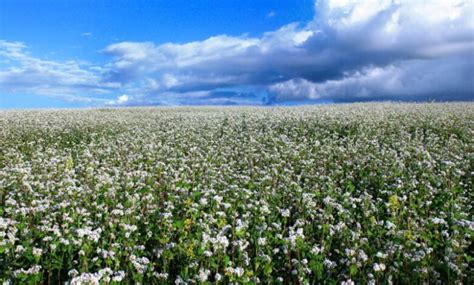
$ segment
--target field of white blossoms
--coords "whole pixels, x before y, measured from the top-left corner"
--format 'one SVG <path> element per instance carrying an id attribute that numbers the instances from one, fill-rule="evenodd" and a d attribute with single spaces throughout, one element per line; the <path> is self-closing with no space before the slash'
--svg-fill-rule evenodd
<path id="1" fill-rule="evenodd" d="M 473 179 L 474 165 L 474 103 L 424 104 L 399 104 L 381 103 L 281 108 L 141 108 L 121 109 L 0 111 L 0 281 L 6 284 L 201 284 L 408 284 L 472 284 L 474 263 Z"/>

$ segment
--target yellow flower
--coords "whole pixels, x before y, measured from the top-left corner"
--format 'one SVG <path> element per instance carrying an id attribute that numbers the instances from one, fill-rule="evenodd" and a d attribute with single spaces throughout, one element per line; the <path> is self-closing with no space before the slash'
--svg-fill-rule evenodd
<path id="1" fill-rule="evenodd" d="M 65 168 L 68 169 L 72 169 L 74 165 L 74 162 L 72 156 L 69 156 L 67 160 L 66 159 Z"/>
<path id="2" fill-rule="evenodd" d="M 391 195 L 389 198 L 389 206 L 393 211 L 397 211 L 400 207 L 399 199 L 397 195 Z"/>

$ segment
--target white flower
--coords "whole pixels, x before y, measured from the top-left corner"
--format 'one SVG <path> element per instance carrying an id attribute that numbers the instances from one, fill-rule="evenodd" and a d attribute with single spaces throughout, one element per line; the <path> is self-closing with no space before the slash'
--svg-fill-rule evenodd
<path id="1" fill-rule="evenodd" d="M 379 258 L 384 259 L 388 257 L 388 254 L 385 254 L 381 252 L 377 252 L 376 256 Z"/>
<path id="2" fill-rule="evenodd" d="M 236 267 L 234 270 L 235 275 L 237 275 L 239 277 L 243 276 L 244 272 L 244 269 L 240 267 Z"/>
<path id="3" fill-rule="evenodd" d="M 227 237 L 225 236 L 218 236 L 215 240 L 215 244 L 219 246 L 217 247 L 223 248 L 221 249 L 226 249 L 228 247 L 229 243 L 229 241 Z"/>
<path id="4" fill-rule="evenodd" d="M 199 274 L 197 278 L 200 282 L 204 282 L 207 281 L 208 277 L 210 273 L 210 270 L 205 269 L 207 270 L 201 268 L 199 271 Z"/>
<path id="5" fill-rule="evenodd" d="M 167 273 L 162 273 L 154 272 L 153 275 L 157 278 L 161 280 L 167 280 L 169 276 L 169 274 Z"/>
<path id="6" fill-rule="evenodd" d="M 319 247 L 318 245 L 314 245 L 312 249 L 311 248 L 311 253 L 315 255 L 317 255 L 322 252 L 324 251 L 324 247 Z"/>
<path id="7" fill-rule="evenodd" d="M 281 215 L 284 217 L 289 217 L 290 215 L 290 210 L 286 209 L 282 209 L 284 210 L 281 210 Z"/>
<path id="8" fill-rule="evenodd" d="M 177 276 L 176 281 L 175 279 L 175 284 L 178 285 L 187 285 L 188 283 L 183 280 L 180 276 Z"/>
<path id="9" fill-rule="evenodd" d="M 432 218 L 432 222 L 435 224 L 447 224 L 445 220 L 444 219 L 435 217 L 436 218 Z"/>
<path id="10" fill-rule="evenodd" d="M 385 264 L 382 263 L 378 264 L 380 263 L 375 263 L 373 266 L 374 271 L 378 272 L 383 271 L 385 271 L 386 267 Z"/>
<path id="11" fill-rule="evenodd" d="M 79 273 L 76 269 L 72 269 L 68 271 L 68 276 L 71 277 L 76 277 Z"/>
<path id="12" fill-rule="evenodd" d="M 329 269 L 331 269 L 335 267 L 336 267 L 337 264 L 334 262 L 326 258 L 325 260 L 324 258 L 323 265 L 325 266 Z"/>
<path id="13" fill-rule="evenodd" d="M 221 203 L 223 199 L 223 197 L 219 196 L 215 196 L 213 199 L 218 203 L 216 204 L 221 204 Z"/>
<path id="14" fill-rule="evenodd" d="M 364 262 L 368 260 L 368 256 L 367 255 L 363 250 L 359 250 L 359 259 L 363 261 Z"/>
<path id="15" fill-rule="evenodd" d="M 355 285 L 355 284 L 351 279 L 347 279 L 349 280 L 343 281 L 342 280 L 341 285 Z"/>
<path id="16" fill-rule="evenodd" d="M 33 275 L 39 273 L 42 268 L 40 265 L 35 265 L 26 270 L 24 269 L 15 270 L 14 273 L 13 271 L 14 276 L 18 276 L 20 274 Z"/>
<path id="17" fill-rule="evenodd" d="M 35 257 L 40 257 L 42 255 L 43 251 L 41 248 L 39 248 L 33 247 L 32 252 Z"/>
<path id="18" fill-rule="evenodd" d="M 395 227 L 397 226 L 393 223 L 389 221 L 386 221 L 385 223 L 385 227 L 390 230 L 391 229 L 397 228 Z"/>
<path id="19" fill-rule="evenodd" d="M 347 249 L 346 247 L 345 252 L 348 257 L 351 257 L 355 255 L 356 253 L 356 251 L 352 249 Z"/>
<path id="20" fill-rule="evenodd" d="M 113 274 L 112 281 L 119 282 L 121 282 L 125 277 L 125 272 L 123 271 L 118 271 Z"/>
<path id="21" fill-rule="evenodd" d="M 71 285 L 77 285 L 90 284 L 99 285 L 102 277 L 102 275 L 98 273 L 82 273 L 81 275 L 76 277 L 71 280 Z"/>
<path id="22" fill-rule="evenodd" d="M 25 251 L 25 248 L 23 246 L 19 245 L 18 245 L 15 250 L 15 253 L 21 253 Z"/>

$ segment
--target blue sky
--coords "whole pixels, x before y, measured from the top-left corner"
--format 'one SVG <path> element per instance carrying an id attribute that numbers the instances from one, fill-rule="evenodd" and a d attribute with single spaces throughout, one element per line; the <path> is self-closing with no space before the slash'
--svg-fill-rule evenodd
<path id="1" fill-rule="evenodd" d="M 466 0 L 328 0 L 324 1 L 290 0 L 261 1 L 249 0 L 156 1 L 2 0 L 0 4 L 0 108 L 22 108 L 175 105 L 284 105 L 381 100 L 421 101 L 428 100 L 473 100 L 474 94 L 474 2 Z"/>

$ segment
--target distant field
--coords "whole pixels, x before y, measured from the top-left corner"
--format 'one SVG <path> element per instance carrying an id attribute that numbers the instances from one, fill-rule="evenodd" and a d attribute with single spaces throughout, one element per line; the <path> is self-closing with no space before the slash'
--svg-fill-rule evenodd
<path id="1" fill-rule="evenodd" d="M 364 284 L 438 284 L 473 283 L 474 221 L 473 215 L 474 103 L 424 104 L 399 104 L 382 103 L 286 108 L 145 108 L 48 111 L 0 111 L 0 281 L 22 284 L 70 282 L 74 284 L 124 284 L 140 282 L 144 284 L 255 284 L 336 284 L 353 282 Z"/>

